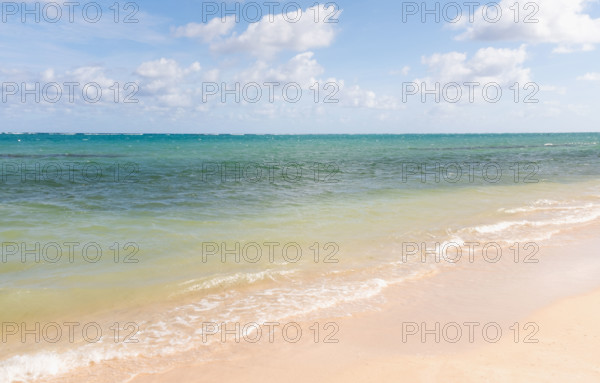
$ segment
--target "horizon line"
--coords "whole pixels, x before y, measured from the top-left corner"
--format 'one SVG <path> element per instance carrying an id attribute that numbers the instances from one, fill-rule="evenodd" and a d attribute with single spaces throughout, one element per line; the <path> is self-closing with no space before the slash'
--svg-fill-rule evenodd
<path id="1" fill-rule="evenodd" d="M 118 133 L 98 132 L 0 132 L 0 135 L 35 135 L 39 134 L 56 135 L 113 135 L 136 135 L 140 136 L 147 135 L 179 135 L 183 136 L 188 135 L 223 136 L 362 136 L 368 135 L 373 136 L 392 136 L 415 135 L 524 135 L 583 134 L 600 134 L 600 131 L 580 131 L 576 132 L 499 132 L 477 133 L 394 133 L 240 133 L 185 133 L 147 132 L 143 133 L 137 132 L 122 132 Z"/>

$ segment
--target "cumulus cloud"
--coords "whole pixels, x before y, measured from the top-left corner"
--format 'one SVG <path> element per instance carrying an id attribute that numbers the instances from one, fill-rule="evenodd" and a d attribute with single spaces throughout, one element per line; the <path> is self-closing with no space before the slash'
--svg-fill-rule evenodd
<path id="1" fill-rule="evenodd" d="M 589 72 L 591 73 L 586 73 L 585 75 L 577 77 L 577 80 L 586 81 L 600 81 L 600 73 L 596 72 Z"/>
<path id="2" fill-rule="evenodd" d="M 6 99 L 14 107 L 14 101 L 26 101 L 17 103 L 19 107 L 28 108 L 32 107 L 33 100 L 40 100 L 35 102 L 35 107 L 46 108 L 45 110 L 56 109 L 59 105 L 68 111 L 71 107 L 112 106 L 123 102 L 126 97 L 129 104 L 135 102 L 137 93 L 136 87 L 127 85 L 131 81 L 131 77 L 102 66 L 81 66 L 68 70 L 63 70 L 50 67 L 44 70 L 36 71 L 17 69 L 0 70 L 0 78 L 8 75 L 11 93 Z M 26 96 L 22 98 L 25 90 L 29 91 Z M 12 93 L 13 89 L 17 93 Z"/>
<path id="3" fill-rule="evenodd" d="M 556 45 L 554 51 L 558 53 L 566 53 L 579 50 L 592 50 L 600 41 L 600 18 L 592 18 L 586 11 L 597 0 L 545 0 L 541 2 L 518 3 L 520 8 L 517 16 L 515 12 L 515 2 L 511 0 L 503 0 L 498 3 L 502 11 L 498 21 L 494 22 L 488 21 L 496 18 L 495 11 L 490 8 L 488 20 L 484 19 L 485 6 L 478 8 L 475 12 L 474 22 L 470 22 L 469 17 L 462 17 L 453 27 L 465 30 L 457 39 L 496 41 L 500 40 L 517 41 L 532 43 L 551 43 Z"/>
<path id="4" fill-rule="evenodd" d="M 103 88 L 107 88 L 111 86 L 115 83 L 115 80 L 108 77 L 105 73 L 105 68 L 98 66 L 85 66 L 74 69 L 76 70 L 66 72 L 66 77 L 78 82 L 82 84 L 85 84 L 94 82 L 98 84 Z M 46 76 L 50 76 L 54 77 L 54 72 L 45 71 L 43 75 Z"/>
<path id="5" fill-rule="evenodd" d="M 174 36 L 179 37 L 198 38 L 205 42 L 210 42 L 222 36 L 227 35 L 232 31 L 236 24 L 235 16 L 228 16 L 223 19 L 218 17 L 211 20 L 207 23 L 203 24 L 195 23 L 190 23 L 184 26 L 178 27 L 174 30 Z"/>
<path id="6" fill-rule="evenodd" d="M 499 101 L 502 97 L 502 88 L 510 88 L 519 82 L 519 89 L 532 89 L 537 94 L 539 86 L 531 82 L 531 70 L 523 66 L 527 58 L 526 46 L 523 45 L 517 49 L 501 49 L 490 47 L 480 49 L 470 57 L 465 53 L 458 52 L 438 53 L 422 58 L 422 63 L 428 67 L 428 73 L 426 77 L 414 79 L 412 83 L 403 83 L 403 102 L 420 93 L 421 97 L 416 96 L 415 99 L 426 100 L 435 98 L 437 104 L 442 97 L 451 103 L 463 102 L 468 103 L 493 100 Z M 490 93 L 489 88 L 496 89 Z"/>
<path id="7" fill-rule="evenodd" d="M 333 6 L 318 5 L 299 12 L 294 11 L 284 14 L 266 15 L 256 22 L 249 24 L 246 30 L 240 33 L 233 31 L 235 22 L 234 16 L 223 20 L 219 17 L 215 18 L 204 24 L 191 23 L 175 29 L 175 36 L 198 38 L 210 44 L 211 51 L 222 53 L 246 52 L 262 59 L 268 59 L 285 50 L 299 52 L 330 46 L 336 35 L 335 23 L 328 17 L 331 13 Z M 315 15 L 322 15 L 326 17 L 315 18 Z M 336 11 L 338 14 L 342 11 Z"/>
<path id="8" fill-rule="evenodd" d="M 430 74 L 427 78 L 414 80 L 418 82 L 439 82 L 444 83 L 455 82 L 459 83 L 470 82 L 488 83 L 493 82 L 503 85 L 510 85 L 516 82 L 525 83 L 530 82 L 530 69 L 522 67 L 527 57 L 526 46 L 522 45 L 517 49 L 500 49 L 491 47 L 479 49 L 469 60 L 466 53 L 455 52 L 445 53 L 436 53 L 431 56 L 422 58 L 422 63 L 428 66 Z"/>
<path id="9" fill-rule="evenodd" d="M 342 106 L 358 108 L 362 108 L 384 110 L 394 110 L 403 109 L 403 108 L 395 97 L 387 96 L 379 96 L 373 91 L 363 89 L 357 85 L 346 87 L 342 80 L 341 84 L 340 99 Z"/>
<path id="10" fill-rule="evenodd" d="M 305 52 L 295 56 L 282 65 L 273 67 L 262 61 L 258 61 L 250 68 L 242 72 L 236 77 L 239 81 L 260 83 L 269 82 L 277 82 L 281 84 L 292 83 L 297 83 L 304 89 L 309 89 L 312 97 L 318 83 L 319 97 L 322 102 L 326 97 L 329 105 L 337 104 L 346 107 L 391 110 L 399 108 L 397 100 L 392 97 L 378 97 L 375 92 L 364 89 L 357 85 L 347 86 L 344 81 L 334 78 L 320 78 L 325 73 L 324 68 L 315 60 L 313 52 Z"/>
<path id="11" fill-rule="evenodd" d="M 42 72 L 42 77 L 43 81 L 49 82 L 54 81 L 55 77 L 55 72 L 53 68 L 48 68 L 48 69 Z"/>
<path id="12" fill-rule="evenodd" d="M 194 62 L 187 68 L 183 68 L 175 60 L 171 59 L 161 58 L 161 59 L 142 63 L 137 69 L 136 72 L 142 79 L 140 86 L 144 95 L 156 97 L 162 105 L 170 107 L 184 107 L 192 105 L 192 90 L 188 89 L 185 83 L 186 78 L 190 75 L 201 71 L 201 67 L 198 62 Z"/>
<path id="13" fill-rule="evenodd" d="M 314 58 L 314 53 L 309 51 L 297 55 L 293 57 L 288 61 L 281 65 L 273 67 L 268 65 L 265 61 L 258 61 L 251 67 L 241 72 L 236 76 L 238 81 L 252 81 L 261 83 L 266 81 L 283 83 L 288 82 L 294 82 L 300 84 L 303 88 L 308 88 L 315 82 L 317 77 L 324 73 L 324 69 Z"/>
<path id="14" fill-rule="evenodd" d="M 167 78 L 178 79 L 192 72 L 196 72 L 201 70 L 201 66 L 198 62 L 194 62 L 189 68 L 181 68 L 175 60 L 171 59 L 162 58 L 155 61 L 144 62 L 137 68 L 136 73 L 144 77 L 153 78 Z"/>
<path id="15" fill-rule="evenodd" d="M 392 70 L 388 73 L 391 75 L 400 75 L 407 76 L 411 69 L 410 66 L 405 66 L 398 70 Z"/>

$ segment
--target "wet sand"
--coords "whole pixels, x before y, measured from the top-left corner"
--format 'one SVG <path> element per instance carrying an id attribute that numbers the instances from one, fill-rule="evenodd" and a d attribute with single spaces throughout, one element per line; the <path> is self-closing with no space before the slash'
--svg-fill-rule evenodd
<path id="1" fill-rule="evenodd" d="M 570 233 L 552 242 L 556 245 L 540 250 L 539 263 L 525 264 L 509 261 L 493 264 L 485 262 L 463 265 L 457 264 L 453 269 L 433 277 L 426 283 L 415 281 L 389 289 L 386 295 L 387 303 L 378 310 L 342 318 L 327 318 L 309 323 L 300 323 L 305 335 L 295 344 L 276 337 L 273 343 L 265 341 L 254 344 L 242 341 L 210 361 L 174 368 L 164 373 L 139 375 L 131 379 L 132 383 L 197 382 L 253 382 L 276 381 L 299 382 L 311 381 L 328 382 L 562 382 L 567 381 L 600 382 L 600 327 L 600 260 L 596 253 L 600 242 L 595 236 L 597 226 L 584 232 Z M 324 343 L 324 337 L 333 332 L 331 327 L 325 332 L 325 323 L 335 323 L 339 331 L 332 337 L 338 343 Z M 319 341 L 315 343 L 315 332 L 308 328 L 319 322 Z"/>

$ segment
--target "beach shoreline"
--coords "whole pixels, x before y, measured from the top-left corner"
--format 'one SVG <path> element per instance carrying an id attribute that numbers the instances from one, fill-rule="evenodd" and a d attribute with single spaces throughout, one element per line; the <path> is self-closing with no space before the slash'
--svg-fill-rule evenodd
<path id="1" fill-rule="evenodd" d="M 55 164 L 57 152 L 96 161 L 106 172 L 97 180 L 60 179 L 32 182 L 13 175 L 4 193 L 2 234 L 6 250 L 3 255 L 1 304 L 4 342 L 0 371 L 0 381 L 19 383 L 93 383 L 182 380 L 187 381 L 248 381 L 249 374 L 259 379 L 335 381 L 337 374 L 370 364 L 376 366 L 393 359 L 407 365 L 416 357 L 447 358 L 501 347 L 482 337 L 482 329 L 502 329 L 502 340 L 546 334 L 545 326 L 531 327 L 530 317 L 562 300 L 599 289 L 600 259 L 595 255 L 600 229 L 600 194 L 597 135 L 370 137 L 157 137 L 47 136 L 21 136 L 27 147 L 13 146 L 15 137 L 2 137 L 8 154 L 30 167 Z M 268 174 L 267 157 L 280 164 L 294 162 L 307 171 L 293 181 L 280 172 L 259 182 L 204 173 L 206 163 L 235 163 Z M 135 182 L 116 182 L 114 160 L 140 164 Z M 254 322 L 262 327 L 262 342 L 253 342 Z M 337 165 L 323 168 L 336 174 L 320 174 L 314 163 Z M 241 326 L 242 342 L 236 342 L 230 328 Z M 273 343 L 266 322 L 278 322 Z M 468 342 L 471 324 L 476 323 L 477 339 Z M 302 340 L 290 339 L 298 327 L 302 330 Z M 460 331 L 463 340 L 454 342 L 452 331 Z M 478 242 L 473 260 L 467 249 Z M 531 349 L 530 343 L 517 343 L 519 349 Z M 455 164 L 475 164 L 471 171 Z M 189 369 L 195 376 L 176 377 Z M 227 331 L 216 331 L 224 322 Z"/>
<path id="2" fill-rule="evenodd" d="M 140 375 L 130 381 L 131 383 L 186 382 L 260 382 L 281 379 L 292 382 L 303 382 L 310 379 L 326 382 L 439 382 L 479 382 L 483 380 L 490 382 L 529 382 L 533 380 L 547 382 L 562 382 L 576 377 L 578 382 L 597 382 L 600 378 L 600 366 L 595 357 L 600 336 L 600 331 L 595 326 L 600 318 L 600 288 L 592 292 L 562 300 L 536 312 L 528 318 L 526 322 L 535 322 L 546 329 L 544 336 L 539 343 L 525 346 L 508 340 L 478 349 L 452 354 L 435 355 L 423 353 L 411 355 L 370 357 L 364 352 L 347 351 L 343 357 L 339 355 L 329 356 L 324 363 L 327 353 L 321 350 L 305 348 L 297 350 L 293 359 L 288 358 L 289 350 L 281 354 L 282 350 L 269 350 L 267 355 L 271 363 L 259 362 L 260 358 L 252 357 L 180 367 L 162 374 Z"/>
<path id="3" fill-rule="evenodd" d="M 527 272 L 507 283 L 499 282 L 501 273 L 490 279 L 488 265 L 483 265 L 471 282 L 464 277 L 473 271 L 461 270 L 441 274 L 432 278 L 435 283 L 445 287 L 446 294 L 421 293 L 420 297 L 403 295 L 409 288 L 404 285 L 386 293 L 389 302 L 379 311 L 359 313 L 350 317 L 321 319 L 316 324 L 335 323 L 339 326 L 338 343 L 314 342 L 312 332 L 296 343 L 277 340 L 273 343 L 251 344 L 243 341 L 217 360 L 182 366 L 157 374 L 141 374 L 131 379 L 131 383 L 184 382 L 210 382 L 217 381 L 240 382 L 279 381 L 302 382 L 309 380 L 332 382 L 404 381 L 409 382 L 531 381 L 558 382 L 577 377 L 577 381 L 590 382 L 600 380 L 600 366 L 594 353 L 600 338 L 600 330 L 595 325 L 600 319 L 600 287 L 596 281 L 600 280 L 600 263 L 589 263 L 600 241 L 590 236 L 598 227 L 591 227 L 579 240 L 557 246 L 542 253 L 540 259 L 547 263 L 543 271 Z M 565 252 L 567 248 L 578 254 L 581 262 L 568 262 L 574 266 L 565 268 Z M 551 286 L 559 282 L 561 274 L 563 287 L 551 290 Z M 314 324 L 306 322 L 300 325 L 304 330 Z M 457 327 L 464 331 L 457 342 Z M 469 283 L 477 283 L 477 289 L 467 288 Z M 495 336 L 497 328 L 503 332 L 499 338 Z M 579 278 L 568 286 L 567 279 Z M 455 285 L 458 280 L 464 281 L 463 286 Z M 487 335 L 479 330 L 487 326 Z"/>

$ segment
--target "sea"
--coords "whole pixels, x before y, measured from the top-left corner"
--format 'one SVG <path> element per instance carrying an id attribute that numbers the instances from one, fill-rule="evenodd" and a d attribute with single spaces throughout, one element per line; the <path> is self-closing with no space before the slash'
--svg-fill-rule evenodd
<path id="1" fill-rule="evenodd" d="M 125 381 L 140 372 L 151 372 L 190 360 L 209 360 L 219 343 L 208 324 L 301 321 L 350 315 L 379 308 L 388 287 L 419 284 L 456 266 L 457 256 L 473 242 L 487 250 L 476 256 L 495 258 L 498 247 L 520 249 L 524 258 L 562 232 L 599 223 L 600 215 L 600 133 L 566 134 L 432 135 L 180 135 L 0 134 L 0 382 L 68 381 L 61 378 L 79 370 L 108 363 L 120 372 L 85 381 Z"/>

